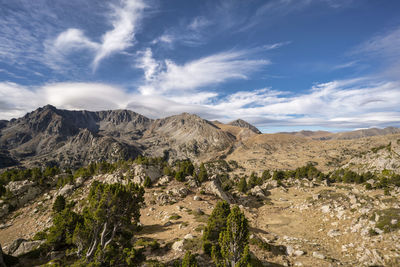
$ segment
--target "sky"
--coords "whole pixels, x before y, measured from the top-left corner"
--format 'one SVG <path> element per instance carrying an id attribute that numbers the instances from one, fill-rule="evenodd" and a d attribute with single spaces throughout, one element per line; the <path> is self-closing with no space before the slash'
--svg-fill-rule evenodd
<path id="1" fill-rule="evenodd" d="M 196 114 L 206 119 L 227 122 L 240 118 L 252 123 L 264 132 L 311 130 L 341 131 L 375 127 L 400 126 L 400 0 L 215 0 L 196 1 L 172 0 L 120 0 L 114 1 L 80 0 L 59 1 L 49 0 L 0 0 L 0 119 L 11 120 L 48 103 L 62 109 L 92 110 L 129 109 L 152 118 L 160 118 L 187 112 Z"/>

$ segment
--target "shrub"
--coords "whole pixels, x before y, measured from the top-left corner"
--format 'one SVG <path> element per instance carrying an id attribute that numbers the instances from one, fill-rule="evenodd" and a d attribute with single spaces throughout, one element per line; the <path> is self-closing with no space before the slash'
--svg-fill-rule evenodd
<path id="1" fill-rule="evenodd" d="M 198 265 L 195 255 L 191 254 L 191 252 L 189 251 L 187 251 L 182 261 L 181 267 L 197 267 Z"/>
<path id="2" fill-rule="evenodd" d="M 247 192 L 247 184 L 246 179 L 247 178 L 244 177 L 240 178 L 238 185 L 238 191 L 239 191 L 243 193 Z"/>
<path id="3" fill-rule="evenodd" d="M 52 208 L 54 212 L 58 213 L 65 209 L 66 203 L 65 199 L 62 195 L 58 195 L 53 205 L 53 208 Z"/>

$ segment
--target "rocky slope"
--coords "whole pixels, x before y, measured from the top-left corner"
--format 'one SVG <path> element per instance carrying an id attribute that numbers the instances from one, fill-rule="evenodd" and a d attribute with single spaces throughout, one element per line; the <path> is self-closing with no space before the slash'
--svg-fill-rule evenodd
<path id="1" fill-rule="evenodd" d="M 235 137 L 230 133 L 223 131 L 212 123 L 192 114 L 184 113 L 178 115 L 156 120 L 145 133 L 140 142 L 147 148 L 145 154 L 153 156 L 162 156 L 164 152 L 171 158 L 183 159 L 188 158 L 194 159 L 201 158 L 209 158 L 214 153 L 219 154 L 225 152 L 230 148 L 235 141 Z"/>
<path id="2" fill-rule="evenodd" d="M 237 119 L 227 124 L 234 126 L 238 126 L 237 127 L 250 129 L 252 131 L 257 134 L 261 134 L 261 130 L 260 132 L 256 127 L 245 121 L 241 119 Z"/>
<path id="3" fill-rule="evenodd" d="M 26 166 L 41 165 L 57 165 L 75 168 L 94 161 L 127 159 L 135 157 L 140 154 L 153 157 L 167 157 L 172 161 L 178 159 L 190 159 L 197 163 L 220 158 L 234 160 L 247 169 L 257 171 L 265 169 L 294 169 L 310 162 L 317 163 L 322 171 L 332 171 L 341 167 L 351 167 L 355 170 L 366 167 L 371 171 L 387 169 L 399 172 L 400 160 L 395 146 L 400 138 L 399 128 L 371 129 L 340 133 L 304 131 L 295 133 L 261 134 L 257 128 L 240 119 L 227 124 L 216 121 L 210 122 L 195 115 L 186 113 L 156 120 L 152 120 L 132 111 L 124 110 L 102 111 L 97 112 L 61 110 L 49 105 L 25 115 L 21 118 L 8 121 L 0 121 L 0 168 L 21 164 Z M 394 149 L 384 155 L 384 151 L 372 153 L 375 148 L 388 145 L 390 142 Z"/>

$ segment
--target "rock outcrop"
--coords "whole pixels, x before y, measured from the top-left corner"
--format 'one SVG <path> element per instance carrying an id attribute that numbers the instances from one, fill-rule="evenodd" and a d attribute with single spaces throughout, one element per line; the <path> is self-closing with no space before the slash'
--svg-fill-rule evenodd
<path id="1" fill-rule="evenodd" d="M 257 134 L 261 134 L 261 131 L 257 128 L 249 123 L 241 119 L 238 119 L 233 121 L 227 124 L 235 126 L 237 126 L 237 127 L 250 129 L 252 131 Z"/>

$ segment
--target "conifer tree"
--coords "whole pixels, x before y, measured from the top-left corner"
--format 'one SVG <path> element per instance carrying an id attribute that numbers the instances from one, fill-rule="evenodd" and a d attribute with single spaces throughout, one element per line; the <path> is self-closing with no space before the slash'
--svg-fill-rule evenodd
<path id="1" fill-rule="evenodd" d="M 181 267 L 198 267 L 198 264 L 195 255 L 191 254 L 190 250 L 185 253 L 185 255 L 182 262 Z"/>
<path id="2" fill-rule="evenodd" d="M 116 184 L 105 184 L 94 182 L 91 188 L 88 198 L 89 203 L 88 207 L 83 210 L 84 223 L 77 225 L 74 235 L 74 242 L 78 248 L 78 254 L 81 254 L 84 250 L 86 259 L 89 260 L 96 254 L 97 258 L 102 257 L 101 255 L 106 252 L 107 246 L 111 245 L 122 233 L 130 233 L 135 224 L 139 223 L 140 212 L 140 208 L 144 200 L 144 189 L 136 184 L 130 183 L 126 185 Z"/>
<path id="3" fill-rule="evenodd" d="M 213 246 L 217 246 L 219 250 L 218 244 L 218 240 L 220 233 L 226 229 L 226 224 L 228 216 L 230 213 L 230 208 L 229 204 L 225 201 L 219 201 L 217 204 L 208 220 L 208 222 L 203 234 L 203 249 L 206 254 L 211 254 L 211 250 Z"/>
<path id="4" fill-rule="evenodd" d="M 204 165 L 204 163 L 201 163 L 200 167 L 199 168 L 200 170 L 199 171 L 198 180 L 201 182 L 203 182 L 207 180 L 208 178 L 208 174 L 206 169 Z"/>
<path id="5" fill-rule="evenodd" d="M 244 214 L 240 210 L 238 206 L 234 206 L 231 210 L 227 220 L 227 225 L 226 230 L 220 233 L 219 241 L 220 251 L 221 260 L 215 259 L 218 265 L 234 267 L 244 267 L 248 265 L 250 260 L 249 251 L 249 231 L 248 222 Z"/>

